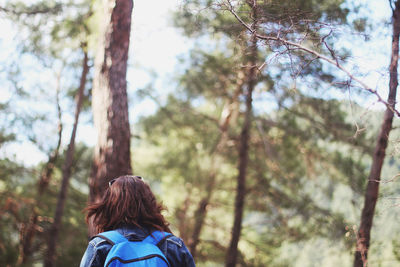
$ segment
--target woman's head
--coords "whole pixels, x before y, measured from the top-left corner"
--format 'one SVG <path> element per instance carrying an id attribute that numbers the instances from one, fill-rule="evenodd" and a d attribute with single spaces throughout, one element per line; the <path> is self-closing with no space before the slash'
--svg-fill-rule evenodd
<path id="1" fill-rule="evenodd" d="M 86 221 L 92 219 L 96 228 L 96 232 L 101 232 L 111 230 L 126 225 L 132 225 L 142 227 L 155 229 L 170 232 L 168 224 L 161 213 L 164 208 L 160 203 L 157 203 L 156 199 L 149 186 L 138 176 L 125 175 L 110 181 L 109 186 L 106 190 L 104 196 L 100 202 L 92 204 L 87 207 L 87 212 Z"/>

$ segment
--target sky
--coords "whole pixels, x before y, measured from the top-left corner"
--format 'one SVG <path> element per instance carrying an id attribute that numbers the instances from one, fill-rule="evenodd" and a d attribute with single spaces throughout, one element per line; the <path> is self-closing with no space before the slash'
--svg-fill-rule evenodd
<path id="1" fill-rule="evenodd" d="M 157 107 L 153 101 L 140 99 L 135 95 L 136 91 L 146 86 L 152 80 L 149 70 L 157 74 L 154 85 L 161 96 L 173 88 L 172 78 L 178 63 L 177 57 L 186 53 L 194 45 L 191 41 L 181 36 L 178 30 L 171 25 L 171 19 L 172 11 L 179 8 L 183 0 L 165 0 L 159 1 L 135 0 L 132 16 L 131 44 L 129 58 L 129 66 L 127 75 L 130 112 L 130 118 L 132 125 L 141 116 L 149 114 L 155 111 Z M 365 73 L 364 80 L 373 88 L 378 88 L 384 97 L 387 86 L 387 75 L 381 74 L 386 72 L 389 59 L 390 43 L 390 37 L 388 40 L 388 28 L 390 33 L 390 27 L 384 23 L 390 15 L 390 9 L 387 1 L 375 0 L 368 0 L 368 8 L 361 10 L 375 21 L 382 24 L 382 27 L 371 33 L 372 41 L 368 42 L 358 41 L 360 49 L 353 49 L 353 55 L 348 68 L 353 71 L 357 65 L 359 71 Z M 12 144 L 0 149 L 0 156 L 14 154 L 17 159 L 29 165 L 33 165 L 46 159 L 46 155 L 40 152 L 32 143 L 26 141 L 18 144 Z M 8 23 L 0 17 L 0 58 L 13 57 L 13 36 L 15 32 L 12 25 Z M 96 139 L 96 133 L 90 123 L 81 123 L 78 128 L 77 139 L 93 146 Z M 337 46 L 348 47 L 354 47 L 355 39 L 352 34 L 348 34 Z M 0 87 L 0 102 L 10 96 L 8 91 Z M 66 128 L 64 140 L 69 140 L 70 129 Z M 359 3 L 363 3 L 367 1 L 360 0 L 356 1 L 349 1 L 350 5 Z M 372 107 L 377 106 L 373 97 L 368 104 Z M 33 79 L 44 79 L 50 76 L 42 75 Z M 352 98 L 358 98 L 354 94 Z"/>

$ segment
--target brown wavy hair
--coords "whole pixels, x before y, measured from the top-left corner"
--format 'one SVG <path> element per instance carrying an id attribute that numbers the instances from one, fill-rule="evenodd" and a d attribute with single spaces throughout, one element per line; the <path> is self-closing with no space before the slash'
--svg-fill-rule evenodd
<path id="1" fill-rule="evenodd" d="M 165 208 L 162 204 L 157 202 L 155 197 L 149 186 L 138 176 L 125 175 L 114 179 L 113 183 L 107 188 L 101 201 L 96 203 L 91 204 L 85 209 L 87 213 L 86 218 L 87 223 L 92 220 L 97 233 L 116 229 L 123 226 L 129 225 L 152 230 L 159 230 L 167 232 L 171 232 L 169 228 L 169 224 L 161 213 Z"/>

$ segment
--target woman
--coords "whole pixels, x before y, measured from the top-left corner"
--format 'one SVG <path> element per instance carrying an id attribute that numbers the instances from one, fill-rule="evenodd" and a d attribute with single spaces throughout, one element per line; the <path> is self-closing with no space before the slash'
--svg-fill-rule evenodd
<path id="1" fill-rule="evenodd" d="M 157 203 L 156 199 L 149 186 L 144 182 L 140 176 L 121 176 L 109 182 L 109 186 L 100 202 L 89 205 L 86 209 L 87 213 L 86 218 L 86 222 L 92 221 L 97 234 L 107 231 L 116 230 L 129 240 L 134 241 L 143 240 L 155 230 L 171 233 L 167 222 L 161 213 L 164 208 L 161 204 Z M 181 239 L 170 234 L 164 241 L 157 245 L 168 261 L 170 266 L 175 267 L 175 266 L 190 267 L 195 266 L 193 258 Z M 80 267 L 91 267 L 104 266 L 107 255 L 112 247 L 109 241 L 96 235 L 89 243 L 86 251 L 81 261 Z"/>

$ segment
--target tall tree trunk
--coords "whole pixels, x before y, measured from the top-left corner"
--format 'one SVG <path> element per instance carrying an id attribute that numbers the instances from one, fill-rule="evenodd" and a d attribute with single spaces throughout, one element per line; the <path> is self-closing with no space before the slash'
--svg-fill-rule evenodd
<path id="1" fill-rule="evenodd" d="M 379 185 L 381 178 L 381 171 L 385 156 L 390 130 L 391 132 L 395 105 L 398 82 L 398 70 L 399 45 L 400 23 L 400 2 L 396 1 L 394 5 L 392 20 L 393 25 L 392 50 L 391 60 L 389 69 L 390 73 L 388 102 L 391 106 L 386 109 L 374 152 L 365 197 L 365 201 L 361 216 L 361 224 L 358 233 L 356 252 L 355 251 L 354 267 L 363 267 L 367 266 L 367 257 L 370 244 L 370 234 L 373 222 L 374 212 L 379 192 Z"/>
<path id="2" fill-rule="evenodd" d="M 236 266 L 238 253 L 238 243 L 240 238 L 241 232 L 245 198 L 246 192 L 246 180 L 249 155 L 249 144 L 250 132 L 252 117 L 252 95 L 256 84 L 257 68 L 257 38 L 254 31 L 251 37 L 249 68 L 249 70 L 247 77 L 246 105 L 245 116 L 243 125 L 240 137 L 238 173 L 234 212 L 234 219 L 230 243 L 226 256 L 226 267 L 232 267 Z M 255 30 L 257 23 L 257 10 L 256 1 L 251 1 L 253 22 L 252 29 Z"/>
<path id="3" fill-rule="evenodd" d="M 207 192 L 206 196 L 203 197 L 198 204 L 198 206 L 194 214 L 194 222 L 195 222 L 191 238 L 189 244 L 189 248 L 193 258 L 197 258 L 197 245 L 199 244 L 201 231 L 203 227 L 207 212 L 207 207 L 210 201 L 215 183 L 216 181 L 216 175 L 218 175 L 214 172 L 210 174 L 209 179 L 207 185 Z"/>
<path id="4" fill-rule="evenodd" d="M 76 98 L 76 105 L 74 122 L 69 144 L 67 149 L 65 163 L 64 161 L 62 172 L 62 182 L 61 187 L 58 198 L 54 220 L 54 221 L 49 231 L 47 247 L 47 251 L 44 260 L 44 267 L 50 267 L 54 266 L 54 262 L 56 258 L 56 249 L 59 231 L 61 226 L 62 220 L 67 194 L 70 179 L 74 153 L 75 147 L 75 140 L 83 99 L 85 86 L 89 69 L 88 62 L 88 57 L 86 45 L 83 45 L 84 55 L 80 84 L 78 92 Z"/>
<path id="5" fill-rule="evenodd" d="M 58 137 L 57 144 L 55 148 L 49 157 L 48 161 L 44 166 L 40 174 L 40 178 L 38 184 L 37 191 L 37 195 L 35 203 L 31 206 L 30 217 L 28 223 L 21 229 L 20 236 L 19 256 L 18 260 L 17 265 L 25 265 L 29 260 L 33 252 L 32 249 L 32 245 L 35 237 L 39 215 L 38 210 L 42 205 L 42 197 L 44 193 L 47 188 L 52 176 L 54 169 L 54 167 L 59 155 L 59 150 L 61 145 L 62 135 L 62 130 L 61 109 L 59 101 L 60 84 L 61 74 L 60 72 L 57 77 L 56 98 L 56 102 L 58 117 L 58 124 L 57 129 Z"/>
<path id="6" fill-rule="evenodd" d="M 105 13 L 102 19 L 104 23 L 100 44 L 96 57 L 94 78 L 92 103 L 94 123 L 98 133 L 98 138 L 95 150 L 94 160 L 90 180 L 90 191 L 89 202 L 95 202 L 100 199 L 108 181 L 120 175 L 131 174 L 130 139 L 130 132 L 128 112 L 127 87 L 126 76 L 131 24 L 131 17 L 133 5 L 132 0 L 104 0 Z M 89 228 L 89 235 L 94 234 L 94 228 L 90 223 Z"/>
<path id="7" fill-rule="evenodd" d="M 197 247 L 200 241 L 200 236 L 207 213 L 207 207 L 209 204 L 214 191 L 214 187 L 217 182 L 217 172 L 220 165 L 219 155 L 226 146 L 228 139 L 228 129 L 232 120 L 236 120 L 239 106 L 238 101 L 239 96 L 242 92 L 243 89 L 244 79 L 239 78 L 244 74 L 241 71 L 238 75 L 238 80 L 235 91 L 231 99 L 226 102 L 219 121 L 220 135 L 211 155 L 211 165 L 207 183 L 205 189 L 206 195 L 199 201 L 198 206 L 194 214 L 195 223 L 191 237 L 189 241 L 189 248 L 193 257 L 196 258 L 197 254 Z"/>
<path id="8" fill-rule="evenodd" d="M 176 210 L 175 215 L 175 216 L 177 220 L 177 227 L 179 234 L 180 238 L 183 239 L 184 243 L 189 244 L 189 240 L 188 225 L 190 223 L 187 218 L 188 214 L 187 215 L 191 202 L 192 190 L 188 189 L 190 190 L 186 191 L 186 195 L 185 199 L 179 209 Z"/>

